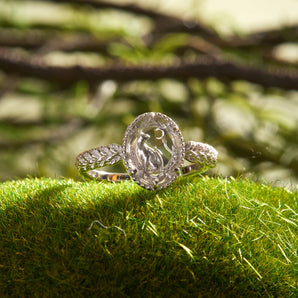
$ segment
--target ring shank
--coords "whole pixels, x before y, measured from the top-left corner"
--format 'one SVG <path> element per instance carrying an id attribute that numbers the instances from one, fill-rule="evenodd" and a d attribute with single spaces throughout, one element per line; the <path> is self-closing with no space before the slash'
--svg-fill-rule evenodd
<path id="1" fill-rule="evenodd" d="M 129 174 L 125 173 L 115 173 L 97 170 L 90 170 L 90 171 L 83 173 L 85 174 L 84 176 L 90 179 L 100 180 L 104 180 L 112 182 L 118 182 L 128 180 L 130 180 L 130 178 Z"/>
<path id="2" fill-rule="evenodd" d="M 105 180 L 111 182 L 119 182 L 128 180 L 132 179 L 128 173 L 117 173 L 98 170 L 90 170 L 86 172 L 84 171 L 80 172 L 80 174 L 84 177 L 89 179 L 100 180 Z M 206 165 L 198 164 L 191 164 L 181 168 L 178 173 L 182 176 L 194 174 L 199 174 L 204 172 L 210 168 L 211 167 L 206 167 Z"/>
<path id="3" fill-rule="evenodd" d="M 121 146 L 116 144 L 112 144 L 107 146 L 103 146 L 86 151 L 78 155 L 76 164 L 80 173 L 83 177 L 88 179 L 103 180 L 114 182 L 129 180 L 132 179 L 128 173 L 116 173 L 97 170 L 96 168 L 112 165 L 117 163 L 123 159 Z M 207 144 L 193 141 L 190 141 L 185 144 L 185 159 L 192 164 L 190 164 L 177 169 L 177 173 L 182 176 L 201 173 L 215 166 L 217 161 L 217 152 L 215 148 Z"/>

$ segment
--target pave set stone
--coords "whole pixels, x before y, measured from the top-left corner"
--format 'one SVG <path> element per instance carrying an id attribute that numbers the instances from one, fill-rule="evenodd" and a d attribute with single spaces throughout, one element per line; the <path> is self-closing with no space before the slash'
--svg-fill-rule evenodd
<path id="1" fill-rule="evenodd" d="M 185 149 L 186 153 L 185 155 L 185 159 L 191 162 L 203 164 L 209 167 L 213 167 L 216 165 L 218 152 L 215 148 L 207 144 L 193 141 L 188 141 L 186 144 Z"/>
<path id="2" fill-rule="evenodd" d="M 103 167 L 107 166 L 112 165 L 119 162 L 122 158 L 122 148 L 120 145 L 116 144 L 109 144 L 111 145 L 97 147 L 90 150 L 84 152 L 79 155 L 78 155 L 76 164 L 80 172 L 81 171 L 87 171 L 92 170 L 99 167 Z"/>

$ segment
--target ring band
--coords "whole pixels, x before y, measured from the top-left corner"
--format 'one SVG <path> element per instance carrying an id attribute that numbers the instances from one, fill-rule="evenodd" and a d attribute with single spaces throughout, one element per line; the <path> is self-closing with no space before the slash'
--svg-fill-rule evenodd
<path id="1" fill-rule="evenodd" d="M 152 112 L 142 114 L 135 119 L 127 128 L 124 136 L 122 145 L 116 144 L 112 144 L 91 149 L 83 152 L 78 155 L 76 161 L 76 165 L 81 175 L 86 178 L 91 179 L 112 181 L 114 182 L 132 179 L 143 188 L 151 190 L 158 190 L 166 187 L 172 183 L 179 175 L 184 175 L 194 173 L 201 173 L 216 165 L 218 152 L 215 148 L 207 144 L 193 141 L 184 142 L 182 135 L 177 124 L 170 118 L 164 114 Z M 99 168 L 113 165 L 121 161 L 123 161 L 128 173 L 113 173 L 97 170 Z M 192 164 L 186 166 L 182 166 L 185 159 Z"/>

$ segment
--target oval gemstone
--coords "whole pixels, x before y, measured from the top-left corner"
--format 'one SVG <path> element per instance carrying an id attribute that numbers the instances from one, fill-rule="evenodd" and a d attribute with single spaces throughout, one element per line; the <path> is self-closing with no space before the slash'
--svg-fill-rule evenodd
<path id="1" fill-rule="evenodd" d="M 157 189 L 161 189 L 167 186 L 175 180 L 179 174 L 179 170 L 184 160 L 185 148 L 183 137 L 177 125 L 172 119 L 165 115 L 160 113 L 150 112 L 138 116 L 128 127 L 125 133 L 122 146 L 125 165 L 132 178 L 141 186 L 150 190 Z"/>

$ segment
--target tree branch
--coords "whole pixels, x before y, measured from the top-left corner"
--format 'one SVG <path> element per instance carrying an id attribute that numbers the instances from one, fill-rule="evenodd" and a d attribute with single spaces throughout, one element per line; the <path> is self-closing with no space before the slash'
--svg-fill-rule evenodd
<path id="1" fill-rule="evenodd" d="M 260 68 L 247 66 L 239 63 L 205 57 L 195 62 L 184 62 L 180 61 L 179 63 L 167 66 L 163 65 L 147 66 L 131 66 L 119 65 L 107 67 L 92 67 L 74 66 L 70 67 L 52 66 L 44 64 L 27 59 L 22 55 L 13 53 L 11 50 L 4 49 L 0 49 L 0 69 L 6 73 L 39 78 L 64 84 L 70 84 L 82 80 L 91 83 L 95 83 L 105 80 L 115 80 L 121 82 L 125 82 L 139 80 L 156 80 L 166 78 L 178 79 L 182 80 L 193 77 L 203 79 L 213 77 L 223 81 L 243 80 L 261 85 L 265 87 L 275 87 L 287 90 L 293 89 L 298 91 L 298 72 L 284 69 L 270 70 L 265 70 Z"/>
<path id="2" fill-rule="evenodd" d="M 106 1 L 84 0 L 42 0 L 45 1 L 59 3 L 73 4 L 76 5 L 88 6 L 97 9 L 114 9 L 148 17 L 155 21 L 155 30 L 151 32 L 153 40 L 160 39 L 157 37 L 169 32 L 181 32 L 200 35 L 218 46 L 237 48 L 241 48 L 245 49 L 254 47 L 267 46 L 271 47 L 281 43 L 297 40 L 298 32 L 298 24 L 285 26 L 281 28 L 265 30 L 257 32 L 254 32 L 244 37 L 240 37 L 236 35 L 231 36 L 225 40 L 222 39 L 215 30 L 196 20 L 188 19 L 184 19 L 146 8 L 138 6 L 134 4 L 123 4 Z"/>
<path id="3" fill-rule="evenodd" d="M 217 38 L 218 36 L 216 32 L 212 29 L 201 23 L 197 21 L 191 20 L 186 20 L 160 12 L 146 8 L 141 7 L 134 4 L 123 4 L 106 1 L 82 0 L 42 0 L 45 1 L 59 3 L 63 3 L 70 4 L 88 6 L 97 9 L 111 9 L 123 11 L 131 13 L 140 16 L 140 15 L 148 17 L 157 22 L 156 30 L 163 30 L 172 32 L 173 31 L 177 32 L 178 31 L 188 32 L 194 34 L 199 34 L 206 38 Z M 165 26 L 159 26 L 160 22 L 162 21 Z"/>

